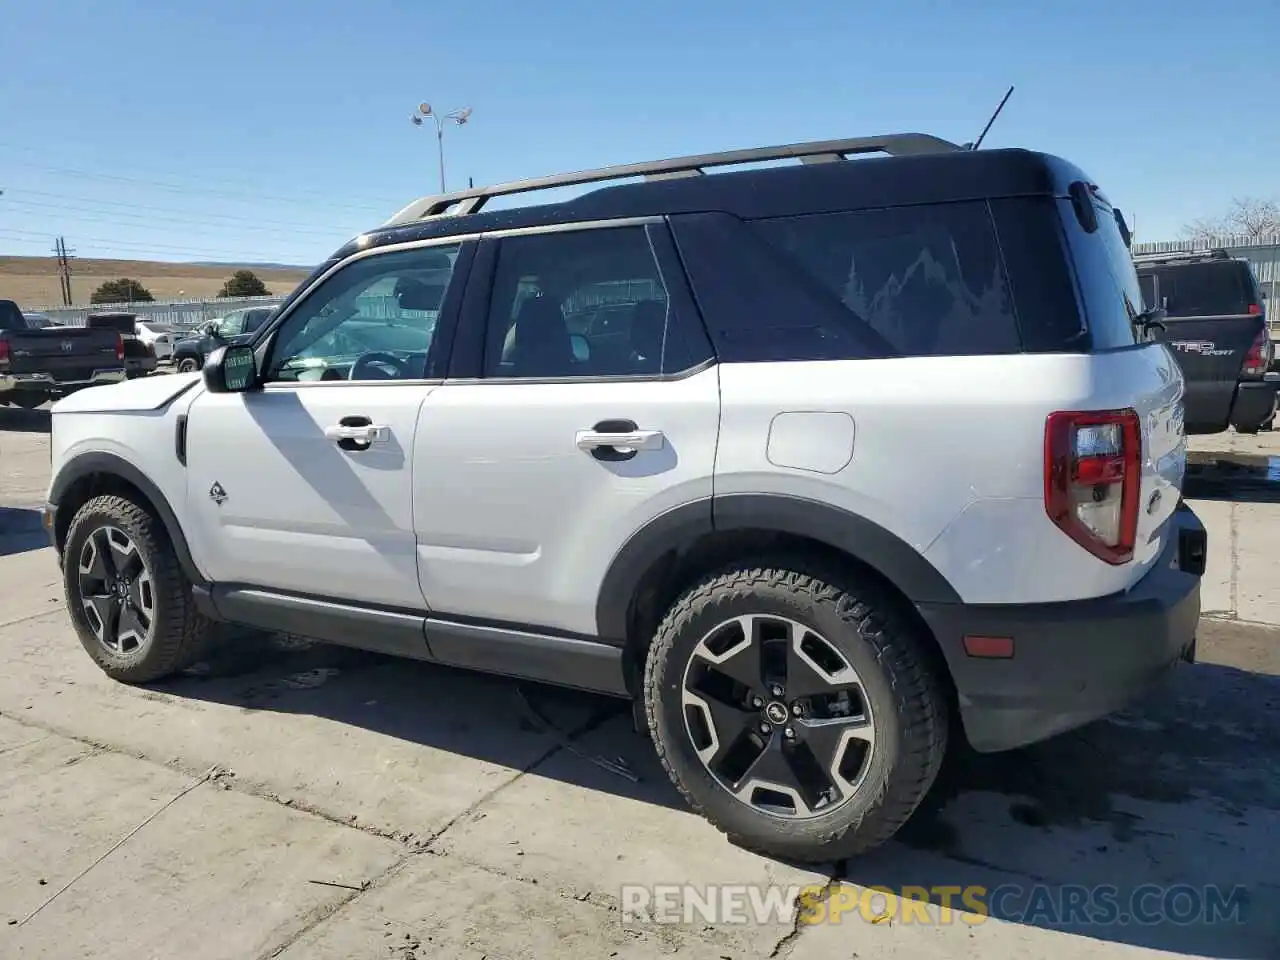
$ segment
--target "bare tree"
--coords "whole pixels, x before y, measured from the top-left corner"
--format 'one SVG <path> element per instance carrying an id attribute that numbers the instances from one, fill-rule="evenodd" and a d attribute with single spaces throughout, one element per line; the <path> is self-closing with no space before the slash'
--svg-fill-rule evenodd
<path id="1" fill-rule="evenodd" d="M 1195 240 L 1206 240 L 1228 236 L 1268 237 L 1280 235 L 1280 204 L 1277 200 L 1252 197 L 1234 198 L 1226 214 L 1218 217 L 1200 218 L 1184 226 L 1183 231 L 1188 238 Z"/>

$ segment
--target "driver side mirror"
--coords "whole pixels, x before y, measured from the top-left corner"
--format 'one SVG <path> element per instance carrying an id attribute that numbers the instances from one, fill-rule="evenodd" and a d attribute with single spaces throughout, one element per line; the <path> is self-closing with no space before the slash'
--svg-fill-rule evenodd
<path id="1" fill-rule="evenodd" d="M 580 334 L 571 334 L 571 341 L 574 359 L 579 362 L 587 362 L 590 358 L 590 343 L 584 335 Z"/>
<path id="2" fill-rule="evenodd" d="M 256 359 L 253 349 L 244 345 L 228 345 L 217 348 L 210 354 L 204 364 L 202 371 L 205 387 L 212 393 L 243 392 L 257 386 L 257 376 Z"/>

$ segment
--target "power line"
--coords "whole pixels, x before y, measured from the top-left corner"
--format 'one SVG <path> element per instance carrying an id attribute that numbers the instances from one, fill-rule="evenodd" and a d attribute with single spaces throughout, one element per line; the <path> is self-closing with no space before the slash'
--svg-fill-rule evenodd
<path id="1" fill-rule="evenodd" d="M 103 251 L 96 259 L 129 259 L 112 255 L 112 251 L 118 250 L 125 253 L 184 255 L 197 259 L 229 258 L 229 262 L 240 263 L 249 260 L 261 262 L 288 262 L 277 253 L 241 249 L 231 250 L 226 249 L 182 247 L 159 244 L 137 243 L 97 237 L 79 237 L 81 243 L 100 245 Z M 29 243 L 38 242 L 49 242 L 53 234 L 18 230 L 0 229 L 0 239 Z M 311 269 L 304 265 L 298 265 L 298 269 Z"/>
<path id="2" fill-rule="evenodd" d="M 64 175 L 105 181 L 135 184 L 192 195 L 219 196 L 247 200 L 269 200 L 282 203 L 301 204 L 313 208 L 321 204 L 328 208 L 346 208 L 366 211 L 385 210 L 398 204 L 403 205 L 403 200 L 386 200 L 387 207 L 380 206 L 384 201 L 379 199 L 363 204 L 333 200 L 333 194 L 320 191 L 304 191 L 315 199 L 305 199 L 301 196 L 287 197 L 241 190 L 232 191 L 209 188 L 206 178 L 197 178 L 188 184 L 166 182 L 154 179 L 114 175 L 79 169 L 20 161 L 9 161 L 12 165 Z"/>
<path id="3" fill-rule="evenodd" d="M 65 195 L 60 193 L 26 189 L 8 192 L 11 198 L 8 202 L 20 202 L 30 204 L 50 205 L 41 201 L 15 200 L 11 196 L 16 193 L 19 198 L 28 195 L 64 201 L 75 204 L 92 204 L 103 206 L 119 207 L 134 210 L 145 210 L 179 215 L 189 222 L 193 219 L 206 220 L 215 219 L 239 222 L 259 226 L 273 224 L 287 227 L 293 230 L 317 229 L 315 224 L 303 224 L 296 222 L 203 211 L 136 203 L 131 201 L 113 200 Z M 77 205 L 66 209 L 80 209 Z"/>
<path id="4" fill-rule="evenodd" d="M 101 210 L 86 210 L 73 206 L 6 198 L 6 206 L 18 211 L 37 213 L 48 210 L 71 214 L 75 220 L 94 223 L 131 225 L 135 223 L 148 224 L 158 222 L 182 224 L 188 233 L 208 233 L 192 226 L 207 219 L 204 215 L 194 214 L 183 217 L 175 217 L 156 214 L 139 214 Z M 228 229 L 252 227 L 254 233 L 266 232 L 292 235 L 307 234 L 317 237 L 333 238 L 339 236 L 348 239 L 355 231 L 324 230 L 316 227 L 295 226 L 269 221 L 255 221 L 246 218 L 243 224 L 227 224 Z M 216 222 L 210 226 L 220 226 Z"/>

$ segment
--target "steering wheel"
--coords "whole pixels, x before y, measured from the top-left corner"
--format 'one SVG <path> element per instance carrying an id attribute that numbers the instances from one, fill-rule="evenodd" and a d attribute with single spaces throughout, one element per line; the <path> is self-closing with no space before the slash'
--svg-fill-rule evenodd
<path id="1" fill-rule="evenodd" d="M 349 370 L 347 379 L 351 381 L 360 380 L 375 380 L 408 379 L 409 373 L 406 363 L 390 353 L 382 352 L 372 352 L 361 355 L 353 362 Z"/>

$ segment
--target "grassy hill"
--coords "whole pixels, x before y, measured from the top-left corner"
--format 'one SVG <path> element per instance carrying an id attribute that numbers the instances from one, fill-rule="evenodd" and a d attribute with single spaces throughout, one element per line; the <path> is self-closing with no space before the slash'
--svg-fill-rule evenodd
<path id="1" fill-rule="evenodd" d="M 264 267 L 240 266 L 233 264 L 203 264 L 101 259 L 77 259 L 72 262 L 72 292 L 75 305 L 87 305 L 92 292 L 105 280 L 127 278 L 138 280 L 158 300 L 183 298 L 198 299 L 214 297 L 227 279 L 238 269 L 252 269 L 264 282 L 272 294 L 285 295 L 310 273 L 310 268 Z M 0 256 L 0 299 L 14 299 L 24 310 L 48 306 L 60 306 L 62 302 L 55 258 Z"/>

